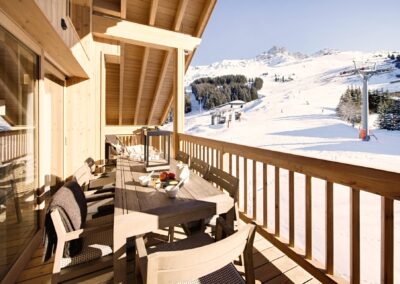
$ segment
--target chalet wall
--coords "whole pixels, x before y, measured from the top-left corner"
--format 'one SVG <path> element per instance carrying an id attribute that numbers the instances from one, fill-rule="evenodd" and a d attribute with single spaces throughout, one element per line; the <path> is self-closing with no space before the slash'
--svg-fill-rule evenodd
<path id="1" fill-rule="evenodd" d="M 41 9 L 44 14 L 47 18 L 68 47 L 72 47 L 78 44 L 81 44 L 80 39 L 81 38 L 74 26 L 74 23 L 78 28 L 82 36 L 82 38 L 86 35 L 90 33 L 90 26 L 85 28 L 85 21 L 87 24 L 90 20 L 90 8 L 88 7 L 89 13 L 85 13 L 85 9 L 75 4 L 71 1 L 71 10 L 67 6 L 67 1 L 65 0 L 62 1 L 58 0 L 35 0 L 37 4 Z M 64 19 L 67 26 L 67 30 L 63 30 L 61 26 L 61 19 Z M 79 16 L 83 16 L 88 15 L 80 21 L 71 21 Z M 69 17 L 69 14 L 77 16 L 73 18 Z M 86 54 L 89 54 L 87 47 L 86 49 Z M 70 10 L 68 14 L 66 10 Z"/>
<path id="2" fill-rule="evenodd" d="M 95 105 L 96 95 L 92 91 L 92 80 L 88 80 L 80 82 L 74 82 L 70 80 L 67 83 L 66 93 L 64 102 L 65 120 L 64 124 L 65 128 L 65 177 L 73 174 L 75 170 L 81 166 L 87 157 L 99 158 L 96 152 L 96 131 L 95 133 L 96 124 L 95 115 L 96 117 Z"/>

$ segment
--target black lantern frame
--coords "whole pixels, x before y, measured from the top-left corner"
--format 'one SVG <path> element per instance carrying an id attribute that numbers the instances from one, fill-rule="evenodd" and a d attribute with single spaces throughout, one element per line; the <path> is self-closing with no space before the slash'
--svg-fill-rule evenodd
<path id="1" fill-rule="evenodd" d="M 143 129 L 144 155 L 144 163 L 146 171 L 159 170 L 169 170 L 170 166 L 170 151 L 171 137 L 170 139 L 171 132 L 169 131 L 161 130 L 157 129 L 153 130 L 147 129 Z M 163 145 L 163 159 L 150 161 L 150 143 L 152 137 L 163 137 L 160 139 L 164 142 L 159 144 L 161 149 L 161 144 Z"/>

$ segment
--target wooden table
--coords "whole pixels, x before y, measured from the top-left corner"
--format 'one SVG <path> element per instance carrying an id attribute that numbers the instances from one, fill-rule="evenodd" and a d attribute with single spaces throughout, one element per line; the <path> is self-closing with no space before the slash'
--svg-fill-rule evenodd
<path id="1" fill-rule="evenodd" d="M 140 185 L 138 177 L 146 174 L 143 163 L 131 161 L 120 157 L 117 161 L 116 179 L 115 200 L 114 227 L 113 239 L 114 253 L 114 283 L 127 283 L 126 277 L 127 273 L 126 264 L 126 243 L 128 238 L 171 226 L 210 217 L 216 214 L 228 213 L 232 215 L 234 202 L 233 199 L 196 174 L 191 173 L 188 181 L 180 189 L 176 198 L 174 199 L 169 198 L 163 189 L 155 189 L 151 187 L 144 187 Z M 176 160 L 171 160 L 171 171 L 176 173 Z"/>

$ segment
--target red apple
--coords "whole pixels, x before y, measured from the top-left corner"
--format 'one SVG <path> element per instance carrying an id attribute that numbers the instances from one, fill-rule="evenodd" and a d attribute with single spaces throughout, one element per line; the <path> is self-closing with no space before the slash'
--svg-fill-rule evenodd
<path id="1" fill-rule="evenodd" d="M 171 179 L 175 179 L 175 173 L 171 172 L 168 173 L 168 178 Z"/>
<path id="2" fill-rule="evenodd" d="M 160 181 L 164 182 L 165 181 L 166 181 L 168 177 L 168 173 L 166 172 L 162 172 L 160 175 Z"/>

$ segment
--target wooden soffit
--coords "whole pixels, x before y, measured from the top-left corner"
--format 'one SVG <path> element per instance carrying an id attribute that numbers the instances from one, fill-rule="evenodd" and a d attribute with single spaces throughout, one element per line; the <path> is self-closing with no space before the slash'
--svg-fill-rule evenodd
<path id="1" fill-rule="evenodd" d="M 183 49 L 189 51 L 193 51 L 200 43 L 202 39 L 184 34 L 159 28 L 150 26 L 110 17 L 107 16 L 93 15 L 92 19 L 93 35 L 98 37 L 116 40 L 125 43 L 159 49 L 169 50 L 173 48 Z"/>

